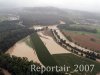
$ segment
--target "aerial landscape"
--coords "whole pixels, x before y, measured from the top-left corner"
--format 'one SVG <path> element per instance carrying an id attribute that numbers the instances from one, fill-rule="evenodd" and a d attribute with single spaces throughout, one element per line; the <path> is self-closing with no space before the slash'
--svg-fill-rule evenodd
<path id="1" fill-rule="evenodd" d="M 81 10 L 81 4 L 79 9 L 73 8 L 70 9 L 68 5 L 65 4 L 70 1 L 68 0 L 63 0 L 61 1 L 59 0 L 58 4 L 57 3 L 58 0 L 54 0 L 54 2 L 51 1 L 46 3 L 46 2 L 46 0 L 44 0 L 45 2 L 41 2 L 43 0 L 38 0 L 40 1 L 40 3 L 45 5 L 46 6 L 41 6 L 40 4 L 35 5 L 34 0 L 32 5 L 31 0 L 30 1 L 28 6 L 28 0 L 24 6 L 20 6 L 20 5 L 24 4 L 24 0 L 19 1 L 14 0 L 16 1 L 9 0 L 9 2 L 3 1 L 1 0 L 0 3 L 1 4 L 0 11 L 0 75 L 100 75 L 100 14 L 99 10 L 95 11 L 94 9 L 90 10 L 87 7 L 91 6 L 90 5 L 86 6 L 87 10 Z M 83 3 L 86 3 L 82 0 L 78 0 L 79 2 L 83 1 Z M 62 6 L 58 6 L 60 5 L 59 3 L 62 2 Z M 73 2 L 72 1 L 73 7 L 75 6 Z M 17 3 L 19 3 L 19 5 L 17 8 Z M 56 6 L 54 5 L 56 2 Z M 11 3 L 12 5 L 8 4 Z M 15 3 L 16 5 L 13 4 Z"/>

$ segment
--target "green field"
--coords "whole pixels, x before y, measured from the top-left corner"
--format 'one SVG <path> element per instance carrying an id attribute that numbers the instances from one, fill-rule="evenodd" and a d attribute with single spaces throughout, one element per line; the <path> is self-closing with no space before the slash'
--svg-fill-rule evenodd
<path id="1" fill-rule="evenodd" d="M 64 66 L 62 65 L 67 65 L 71 67 L 71 70 L 69 71 L 72 71 L 76 68 L 72 65 L 78 64 L 76 65 L 84 65 L 88 64 L 88 65 L 92 64 L 96 65 L 95 66 L 92 72 L 84 72 L 86 71 L 73 73 L 70 75 L 96 75 L 99 71 L 100 73 L 100 63 L 93 61 L 89 59 L 83 57 L 79 57 L 72 54 L 57 54 L 53 55 L 53 56 L 57 63 L 59 63 L 59 65 Z"/>
<path id="2" fill-rule="evenodd" d="M 94 33 L 85 31 L 81 30 L 83 31 L 79 31 L 69 30 L 70 31 L 71 31 L 79 33 L 90 34 L 96 34 L 100 35 L 100 25 L 95 25 L 97 26 L 93 25 L 85 25 L 77 24 L 74 24 L 70 25 L 70 27 L 77 28 L 81 29 L 80 28 L 92 29 L 96 29 L 97 31 L 97 33 Z M 66 25 L 67 28 L 69 26 Z M 64 29 L 67 30 L 66 28 Z"/>
<path id="3" fill-rule="evenodd" d="M 34 47 L 36 51 L 38 57 L 40 61 L 41 61 L 44 66 L 53 66 L 57 65 L 56 61 L 54 59 L 51 54 L 50 54 L 48 50 L 45 46 L 44 44 L 36 33 L 35 33 L 30 36 L 31 42 L 31 43 Z"/>
<path id="4" fill-rule="evenodd" d="M 76 34 L 87 35 L 92 35 L 96 37 L 96 38 L 100 38 L 100 31 L 98 29 L 98 33 L 92 33 L 81 31 L 75 31 L 65 30 L 63 31 L 72 32 Z"/>
<path id="5" fill-rule="evenodd" d="M 100 26 L 98 25 L 99 26 L 91 25 L 79 25 L 75 24 L 70 26 L 75 27 L 81 28 L 80 27 L 92 29 L 96 29 L 97 31 L 97 33 L 92 33 L 84 31 L 75 31 L 77 32 L 87 34 L 95 34 L 100 35 Z"/>
<path id="6" fill-rule="evenodd" d="M 37 55 L 39 59 L 42 63 L 44 66 L 53 66 L 57 65 L 62 66 L 66 65 L 71 67 L 70 71 L 67 72 L 72 74 L 70 75 L 96 75 L 99 71 L 100 73 L 100 63 L 93 61 L 93 60 L 82 57 L 77 56 L 70 53 L 71 54 L 59 54 L 51 55 L 48 50 L 45 46 L 44 44 L 36 33 L 32 34 L 30 37 L 31 43 L 33 46 L 33 48 L 35 48 Z M 81 71 L 72 73 L 70 72 L 74 72 L 73 71 L 75 68 L 74 64 L 75 66 L 75 64 L 80 65 L 91 65 L 91 64 L 95 65 L 95 66 L 92 72 L 84 72 L 86 71 L 81 72 L 79 72 Z"/>
<path id="7" fill-rule="evenodd" d="M 5 21 L 3 20 L 7 20 L 7 17 L 5 16 L 1 16 L 0 14 L 0 22 Z"/>

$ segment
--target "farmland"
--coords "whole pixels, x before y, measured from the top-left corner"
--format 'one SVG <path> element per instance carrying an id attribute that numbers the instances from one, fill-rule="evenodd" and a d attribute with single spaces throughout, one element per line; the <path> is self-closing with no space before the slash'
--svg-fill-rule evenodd
<path id="1" fill-rule="evenodd" d="M 100 39 L 92 35 L 83 34 L 79 34 L 74 32 L 68 31 L 63 30 L 62 32 L 67 38 L 69 36 L 71 38 L 72 42 L 73 42 L 85 48 L 87 48 L 94 51 L 100 52 Z"/>
<path id="2" fill-rule="evenodd" d="M 93 14 L 91 13 L 67 9 L 61 9 L 53 7 L 26 7 L 24 8 L 19 9 L 14 10 L 14 9 L 8 13 L 2 13 L 5 15 L 0 15 L 0 68 L 1 68 L 8 71 L 11 75 L 100 75 L 100 14 Z M 36 70 L 37 69 L 41 66 L 40 72 L 43 68 L 41 67 L 50 69 L 50 67 L 58 66 L 59 67 L 69 66 L 70 67 L 69 71 L 59 69 L 59 71 L 57 71 L 54 67 L 54 71 L 45 71 L 43 74 L 39 72 L 39 71 L 35 73 L 35 71 L 31 72 L 31 68 L 30 70 L 32 64 L 37 66 Z M 78 68 L 78 71 L 74 71 L 75 67 L 74 65 L 81 65 L 81 68 Z M 94 69 L 90 72 L 90 65 L 94 65 Z M 86 70 L 83 70 L 85 65 L 87 65 Z"/>
<path id="3" fill-rule="evenodd" d="M 89 75 L 96 75 L 100 70 L 99 71 L 100 65 L 98 62 L 97 62 L 90 59 L 84 57 L 80 57 L 75 55 L 71 53 L 67 53 L 55 54 L 51 55 L 48 51 L 50 50 L 48 50 L 40 39 L 37 34 L 32 34 L 31 37 L 31 42 L 34 42 L 31 44 L 33 44 L 39 59 L 46 65 L 54 64 L 57 65 L 57 64 L 61 66 L 66 65 L 70 66 L 71 68 L 71 69 L 68 73 L 70 74 L 72 71 L 72 75 L 86 75 L 84 74 Z M 95 67 L 93 71 L 94 72 L 84 72 L 86 71 L 82 72 L 73 72 L 73 69 L 76 68 L 72 66 L 76 64 L 79 65 L 83 64 L 84 65 L 88 65 L 86 64 L 91 65 L 91 64 L 95 65 Z M 51 62 L 47 62 L 45 61 L 50 61 L 51 59 L 52 63 Z M 41 41 L 41 43 L 39 42 Z M 45 52 L 45 56 L 44 54 Z"/>
<path id="4" fill-rule="evenodd" d="M 51 55 L 48 50 L 45 46 L 44 44 L 36 33 L 35 33 L 30 36 L 31 39 L 31 43 L 34 47 L 36 51 L 38 57 L 42 64 L 46 66 L 54 66 L 58 64 L 56 62 Z"/>
<path id="5" fill-rule="evenodd" d="M 92 35 L 100 38 L 100 26 L 98 25 L 88 25 L 76 24 L 72 24 L 68 25 L 65 24 L 57 26 L 61 29 L 65 29 L 64 30 L 73 32 L 81 34 L 91 34 Z"/>
<path id="6" fill-rule="evenodd" d="M 97 62 L 91 60 L 83 57 L 79 57 L 70 53 L 71 54 L 65 54 L 67 53 L 63 54 L 54 54 L 53 56 L 59 65 L 63 66 L 64 65 L 69 65 L 71 68 L 70 72 L 74 70 L 72 69 L 74 69 L 76 68 L 72 66 L 76 64 L 78 65 L 82 65 L 80 64 L 84 65 L 89 64 L 87 65 L 94 64 L 95 66 L 95 67 L 93 71 L 94 72 L 84 72 L 86 71 L 82 72 L 76 72 L 75 74 L 75 72 L 70 75 L 95 75 L 99 72 L 100 68 L 100 64 Z M 69 74 L 68 73 L 68 75 L 69 75 Z"/>
<path id="7" fill-rule="evenodd" d="M 87 25 L 89 24 L 85 25 L 77 24 L 73 24 L 69 25 L 63 24 L 64 25 L 60 25 L 58 26 L 62 32 L 66 37 L 68 39 L 70 39 L 68 40 L 78 45 L 87 49 L 89 49 L 93 51 L 100 52 L 100 26 L 98 25 Z"/>

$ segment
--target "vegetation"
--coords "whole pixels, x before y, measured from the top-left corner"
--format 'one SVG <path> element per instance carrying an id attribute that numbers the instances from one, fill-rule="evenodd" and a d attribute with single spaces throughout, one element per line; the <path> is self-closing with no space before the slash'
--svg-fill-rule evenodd
<path id="1" fill-rule="evenodd" d="M 14 56 L 9 56 L 11 55 L 7 54 L 0 53 L 0 67 L 6 70 L 10 73 L 12 74 L 10 75 L 65 75 L 60 73 L 54 72 L 48 72 L 46 71 L 41 74 L 41 70 L 40 73 L 38 70 L 38 72 L 33 70 L 32 72 L 31 70 L 31 65 L 36 65 L 34 66 L 39 67 L 40 66 L 41 68 L 41 65 L 37 63 L 35 63 L 32 61 L 28 61 L 27 58 L 24 57 L 22 58 Z M 0 75 L 4 75 L 3 72 L 0 71 Z"/>
<path id="2" fill-rule="evenodd" d="M 25 27 L 22 27 L 16 24 L 17 23 L 19 22 L 17 21 L 4 21 L 0 23 L 0 51 L 6 52 L 5 51 L 16 43 L 16 42 L 30 34 L 31 34 L 35 31 L 33 29 L 29 29 Z"/>
<path id="3" fill-rule="evenodd" d="M 85 57 L 93 60 L 100 59 L 100 54 L 98 53 L 86 51 L 82 51 L 84 50 L 77 48 L 79 47 L 74 47 L 67 43 L 65 42 L 67 41 L 60 38 L 59 37 L 58 32 L 57 34 L 56 30 L 51 30 L 53 34 L 55 34 L 54 36 L 57 43 L 60 44 L 60 45 L 68 50 L 69 50 L 75 54 L 79 55 L 79 56 L 83 56 L 84 53 Z M 81 44 L 78 44 L 76 41 L 75 44 L 79 45 Z M 62 31 L 62 33 L 66 36 L 66 32 L 65 35 Z M 69 40 L 68 38 L 68 40 L 72 42 L 72 40 Z M 68 37 L 68 32 L 67 35 Z M 78 38 L 80 38 L 79 36 Z M 53 33 L 53 32 L 54 32 L 55 33 Z M 76 35 L 76 34 L 75 33 L 75 35 Z M 82 37 L 82 39 L 83 39 L 83 38 Z M 85 38 L 85 40 L 86 40 L 86 39 Z M 87 43 L 86 42 L 86 44 L 87 44 Z M 81 53 L 82 54 L 80 54 L 80 53 Z"/>
<path id="4" fill-rule="evenodd" d="M 95 42 L 97 41 L 93 38 L 90 38 L 91 41 Z"/>
<path id="5" fill-rule="evenodd" d="M 20 15 L 21 18 L 20 19 L 24 22 L 22 23 L 26 26 L 39 25 L 52 25 L 59 24 L 60 23 L 60 19 L 61 20 L 67 23 L 68 24 L 73 24 L 73 20 L 72 22 L 68 17 L 67 15 L 66 17 L 66 12 L 57 8 L 51 7 L 38 7 L 34 8 L 25 8 L 22 10 L 26 12 L 21 12 Z"/>
<path id="6" fill-rule="evenodd" d="M 45 67 L 49 66 L 50 67 L 58 65 L 52 56 L 47 49 L 42 41 L 37 34 L 38 33 L 35 33 L 30 36 L 31 47 L 35 48 L 36 53 L 38 57 L 41 62 Z M 46 75 L 50 75 L 48 74 L 52 75 L 64 75 L 64 73 L 60 72 L 56 72 L 56 70 L 52 71 L 54 72 L 50 72 L 48 73 L 48 71 Z"/>
<path id="7" fill-rule="evenodd" d="M 17 20 L 13 20 L 15 21 L 4 21 L 0 22 L 0 33 L 3 32 L 5 32 L 13 30 L 25 28 L 17 24 L 21 21 Z"/>
<path id="8" fill-rule="evenodd" d="M 10 55 L 6 54 L 4 54 L 0 53 L 0 67 L 7 70 L 13 75 L 29 75 L 38 74 L 36 75 L 41 74 L 36 72 L 31 72 L 30 70 L 30 66 L 34 64 L 34 65 L 39 66 L 41 66 L 37 63 L 33 63 L 33 61 L 28 61 L 27 58 L 23 58 L 12 56 L 11 58 Z M 0 73 L 0 75 L 1 75 L 1 74 Z"/>
<path id="9" fill-rule="evenodd" d="M 41 66 L 40 64 L 36 63 L 35 63 L 32 61 L 28 61 L 27 58 L 22 58 L 14 56 L 9 57 L 11 56 L 8 54 L 6 54 L 0 53 L 0 67 L 4 69 L 9 71 L 12 75 L 63 75 L 63 73 L 58 73 L 54 71 L 55 72 L 47 72 L 47 71 L 42 74 L 39 72 L 31 72 L 31 65 L 33 65 L 33 64 L 37 66 Z M 35 40 L 34 44 L 36 47 L 35 46 L 37 54 L 38 55 L 40 60 L 42 60 L 43 64 L 46 66 L 53 66 L 57 65 L 57 64 L 46 48 L 40 39 L 37 34 L 34 33 L 35 34 L 31 35 L 31 43 L 32 45 L 31 46 L 33 47 L 33 41 Z M 27 31 L 26 29 L 26 33 L 24 30 L 21 30 L 21 31 L 14 33 L 10 35 L 6 38 L 5 39 L 3 46 L 2 43 L 0 47 L 0 48 L 4 48 L 4 49 L 8 48 L 8 46 L 10 46 L 16 42 L 14 41 L 17 41 L 23 37 L 27 36 L 26 35 L 31 33 L 31 32 L 33 33 L 33 30 L 29 32 L 29 30 Z M 2 71 L 1 74 L 3 74 Z M 11 38 L 13 39 L 8 39 Z M 7 46 L 5 46 L 6 44 Z"/>
<path id="10" fill-rule="evenodd" d="M 42 13 L 43 14 L 39 13 L 41 14 L 37 14 L 33 12 L 31 13 L 27 13 L 21 14 L 21 20 L 22 20 L 24 25 L 28 27 L 30 26 L 37 25 L 50 25 L 59 24 L 60 22 L 59 23 L 59 18 L 55 15 L 50 14 L 46 14 Z"/>
<path id="11" fill-rule="evenodd" d="M 70 36 L 72 40 L 72 42 L 82 47 L 89 49 L 98 53 L 100 53 L 100 49 L 99 51 L 100 45 L 100 38 L 99 38 L 96 36 L 97 34 L 96 35 L 94 34 L 85 33 L 87 34 L 83 33 L 85 34 L 81 33 L 83 34 L 79 34 L 82 32 L 77 32 L 64 30 L 61 30 L 61 31 L 66 38 L 68 39 L 68 36 Z M 98 34 L 98 35 L 99 35 L 100 34 Z M 69 41 L 70 41 L 70 40 L 69 39 Z"/>
<path id="12" fill-rule="evenodd" d="M 70 36 L 66 36 L 66 37 L 71 43 L 73 41 L 71 37 Z"/>
<path id="13" fill-rule="evenodd" d="M 23 29 L 16 31 L 17 32 L 9 33 L 9 35 L 7 37 L 3 38 L 4 39 L 0 41 L 0 51 L 3 51 L 4 52 L 12 46 L 18 41 L 30 34 L 31 34 L 35 31 L 34 30 L 28 29 Z"/>
<path id="14" fill-rule="evenodd" d="M 27 36 L 29 37 L 22 40 L 26 41 L 25 42 L 29 47 L 33 48 L 35 47 L 31 44 L 31 40 L 29 39 L 27 39 L 31 37 L 29 36 Z"/>
<path id="15" fill-rule="evenodd" d="M 62 29 L 74 31 L 83 31 L 92 33 L 96 33 L 99 32 L 95 29 L 88 28 L 84 27 L 77 27 L 64 24 L 62 25 L 57 26 Z"/>
<path id="16" fill-rule="evenodd" d="M 91 64 L 95 65 L 94 70 L 91 72 L 84 72 L 86 71 L 80 72 L 80 71 L 76 73 L 71 74 L 74 75 L 95 75 L 100 72 L 100 63 L 93 61 L 89 59 L 83 57 L 79 57 L 75 55 L 71 54 L 57 54 L 53 55 L 53 56 L 57 63 L 58 61 L 59 65 L 63 66 L 64 65 L 70 66 L 71 68 L 70 72 L 74 70 L 76 68 L 74 66 L 75 64 L 80 65 L 91 65 Z"/>
<path id="17" fill-rule="evenodd" d="M 38 57 L 40 61 L 41 61 L 44 66 L 53 66 L 57 65 L 56 61 L 55 61 L 47 49 L 44 44 L 36 33 L 35 33 L 33 34 L 32 34 L 30 38 L 31 38 L 31 42 L 35 49 Z"/>

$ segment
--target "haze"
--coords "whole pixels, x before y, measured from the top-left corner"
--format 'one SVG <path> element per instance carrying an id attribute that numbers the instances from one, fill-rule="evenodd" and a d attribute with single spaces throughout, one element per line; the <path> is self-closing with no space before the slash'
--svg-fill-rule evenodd
<path id="1" fill-rule="evenodd" d="M 77 10 L 81 10 L 95 12 L 100 12 L 100 0 L 0 0 L 0 8 L 2 9 L 6 8 L 19 7 L 33 7 L 48 6 L 52 6 L 61 8 L 65 8 Z"/>

